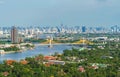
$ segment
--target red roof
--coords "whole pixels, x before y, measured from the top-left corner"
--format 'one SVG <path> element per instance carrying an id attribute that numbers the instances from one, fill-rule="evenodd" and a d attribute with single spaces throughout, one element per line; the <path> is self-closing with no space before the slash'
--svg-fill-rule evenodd
<path id="1" fill-rule="evenodd" d="M 21 60 L 23 61 L 20 61 L 20 63 L 25 65 L 26 64 L 29 62 L 25 60 Z"/>
<path id="2" fill-rule="evenodd" d="M 5 76 L 8 76 L 10 74 L 7 72 L 3 72 L 4 77 Z"/>
<path id="3" fill-rule="evenodd" d="M 45 55 L 44 60 L 56 60 L 56 57 L 50 56 L 46 56 Z"/>
<path id="4" fill-rule="evenodd" d="M 81 72 L 85 72 L 85 70 L 81 65 L 79 68 L 80 73 Z"/>
<path id="5" fill-rule="evenodd" d="M 10 65 L 14 63 L 15 62 L 17 61 L 14 60 L 6 60 L 7 65 Z"/>

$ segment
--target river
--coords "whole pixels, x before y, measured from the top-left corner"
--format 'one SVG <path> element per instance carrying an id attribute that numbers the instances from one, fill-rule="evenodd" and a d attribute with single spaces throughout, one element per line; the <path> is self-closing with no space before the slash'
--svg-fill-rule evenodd
<path id="1" fill-rule="evenodd" d="M 28 50 L 21 52 L 17 53 L 13 53 L 0 55 L 0 62 L 3 62 L 5 60 L 9 60 L 10 59 L 18 61 L 22 59 L 25 59 L 27 57 L 31 57 L 41 54 L 46 55 L 50 55 L 56 53 L 54 52 L 62 53 L 63 51 L 63 50 L 67 49 L 71 49 L 72 47 L 76 47 L 74 46 L 66 45 L 62 44 L 64 45 L 55 45 L 51 48 L 48 47 L 48 45 L 41 45 L 37 46 L 32 50 Z"/>

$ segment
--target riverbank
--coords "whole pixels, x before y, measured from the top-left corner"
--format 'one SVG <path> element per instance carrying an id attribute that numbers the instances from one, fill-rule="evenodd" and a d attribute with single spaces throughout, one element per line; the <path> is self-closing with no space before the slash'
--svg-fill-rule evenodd
<path id="1" fill-rule="evenodd" d="M 21 51 L 5 51 L 1 54 L 5 54 L 16 53 L 23 52 L 23 50 L 19 50 Z"/>
<path id="2" fill-rule="evenodd" d="M 49 44 L 34 44 L 35 47 L 31 48 L 25 48 L 18 51 L 5 51 L 1 54 L 7 54 L 14 53 L 18 53 L 23 52 L 28 50 L 32 50 L 39 46 L 49 46 Z M 52 44 L 52 46 L 58 46 L 56 45 L 60 46 L 62 45 L 65 46 L 73 45 L 70 43 L 55 43 L 57 44 Z"/>
<path id="3" fill-rule="evenodd" d="M 57 43 L 55 44 L 51 44 L 53 45 L 73 45 L 70 43 Z M 45 46 L 43 45 L 47 46 L 45 45 L 51 45 L 49 44 L 45 44 L 42 43 L 38 44 L 33 44 L 36 46 Z"/>
<path id="4" fill-rule="evenodd" d="M 67 45 L 55 45 L 51 48 L 50 48 L 46 45 L 47 46 L 43 45 L 39 45 L 37 46 L 36 46 L 32 49 L 25 50 L 21 51 L 22 53 L 17 52 L 16 54 L 16 52 L 12 52 L 9 54 L 7 54 L 7 53 L 0 56 L 0 62 L 4 61 L 5 60 L 9 60 L 10 59 L 18 61 L 22 59 L 25 59 L 27 57 L 33 57 L 40 54 L 46 55 L 50 55 L 56 53 L 54 52 L 63 53 L 63 50 L 68 49 L 70 49 L 74 47 L 75 46 Z"/>
<path id="5" fill-rule="evenodd" d="M 25 48 L 27 49 L 22 49 L 18 51 L 5 51 L 2 53 L 0 54 L 7 54 L 16 53 L 20 53 L 25 51 L 35 49 L 33 48 Z"/>

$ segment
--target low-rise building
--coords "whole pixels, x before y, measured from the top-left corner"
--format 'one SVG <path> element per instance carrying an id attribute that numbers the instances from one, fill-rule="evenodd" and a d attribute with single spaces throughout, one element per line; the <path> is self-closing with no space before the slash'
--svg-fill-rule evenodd
<path id="1" fill-rule="evenodd" d="M 49 64 L 50 63 L 56 64 L 65 65 L 65 61 L 61 61 L 55 60 L 48 60 Z"/>
<path id="2" fill-rule="evenodd" d="M 0 50 L 0 54 L 4 54 L 6 52 L 4 50 Z"/>

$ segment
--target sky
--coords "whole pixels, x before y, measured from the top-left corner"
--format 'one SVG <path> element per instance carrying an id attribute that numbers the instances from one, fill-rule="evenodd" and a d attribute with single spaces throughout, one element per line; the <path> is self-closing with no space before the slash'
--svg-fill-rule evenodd
<path id="1" fill-rule="evenodd" d="M 120 0 L 0 0 L 0 26 L 15 26 L 13 25 L 22 26 L 60 26 L 61 23 L 68 26 L 83 26 L 81 25 L 90 26 L 109 26 L 116 25 L 120 26 Z"/>

